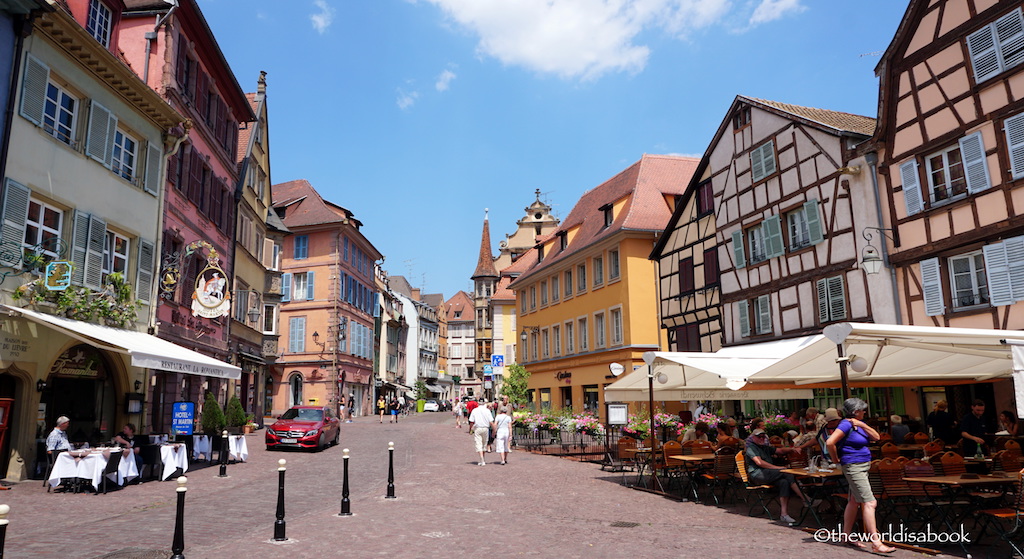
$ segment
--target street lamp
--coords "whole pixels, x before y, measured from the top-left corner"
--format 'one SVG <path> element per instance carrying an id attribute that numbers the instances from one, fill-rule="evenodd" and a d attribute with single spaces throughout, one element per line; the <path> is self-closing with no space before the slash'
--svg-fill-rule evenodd
<path id="1" fill-rule="evenodd" d="M 863 249 L 862 254 L 861 265 L 866 274 L 872 275 L 877 274 L 886 262 L 884 238 L 881 245 L 883 249 L 881 253 L 871 243 L 873 236 L 868 230 L 873 230 L 877 231 L 895 242 L 894 233 L 895 229 L 872 227 L 865 227 L 862 231 L 863 238 L 868 241 L 868 245 Z"/>
<path id="2" fill-rule="evenodd" d="M 236 297 L 241 294 L 246 293 L 244 294 L 252 293 L 256 294 L 256 299 L 253 304 L 247 312 L 247 317 L 250 323 L 256 323 L 259 319 L 261 315 L 261 311 L 260 307 L 262 300 L 262 293 L 256 290 L 248 289 L 242 289 L 238 290 L 234 290 Z"/>
<path id="3" fill-rule="evenodd" d="M 655 455 L 654 453 L 657 441 L 656 434 L 653 391 L 655 377 L 660 384 L 665 384 L 669 378 L 663 373 L 655 374 L 651 365 L 648 365 L 648 369 L 647 374 L 649 382 L 649 405 L 650 427 L 650 434 L 651 446 L 649 456 L 649 470 L 660 489 L 660 481 L 657 476 L 654 466 Z"/>

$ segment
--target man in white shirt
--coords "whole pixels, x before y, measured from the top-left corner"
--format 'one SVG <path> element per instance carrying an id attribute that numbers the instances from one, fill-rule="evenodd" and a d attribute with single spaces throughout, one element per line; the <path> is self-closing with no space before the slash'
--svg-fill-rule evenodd
<path id="1" fill-rule="evenodd" d="M 494 420 L 492 415 L 482 399 L 480 403 L 472 412 L 469 418 L 470 429 L 473 434 L 477 452 L 480 458 L 479 466 L 485 466 L 484 456 L 488 442 L 490 429 Z"/>

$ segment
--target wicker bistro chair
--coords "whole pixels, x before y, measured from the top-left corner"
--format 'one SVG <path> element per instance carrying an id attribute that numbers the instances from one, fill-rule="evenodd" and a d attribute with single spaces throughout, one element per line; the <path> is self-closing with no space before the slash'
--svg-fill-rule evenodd
<path id="1" fill-rule="evenodd" d="M 1021 474 L 1018 474 L 1014 488 L 1016 496 L 1011 507 L 985 509 L 975 512 L 980 530 L 976 540 L 981 540 L 990 525 L 994 526 L 1000 538 L 1008 543 L 1018 556 L 1024 556 L 1024 492 L 1022 486 Z"/>
<path id="2" fill-rule="evenodd" d="M 711 470 L 703 472 L 701 476 L 707 484 L 709 497 L 713 498 L 716 506 L 725 502 L 731 489 L 735 502 L 737 495 L 735 485 L 736 479 L 734 475 L 737 469 L 735 450 L 730 447 L 724 447 L 716 451 L 714 465 Z M 715 492 L 716 488 L 721 490 L 721 497 Z"/>
<path id="3" fill-rule="evenodd" d="M 746 494 L 753 493 L 757 498 L 757 502 L 751 505 L 748 511 L 748 516 L 754 516 L 754 511 L 755 507 L 760 506 L 770 520 L 774 520 L 771 512 L 769 506 L 773 501 L 777 501 L 777 495 L 773 485 L 766 484 L 758 485 L 750 481 L 746 466 L 745 456 L 743 451 L 738 451 L 735 456 L 736 469 L 745 487 Z"/>

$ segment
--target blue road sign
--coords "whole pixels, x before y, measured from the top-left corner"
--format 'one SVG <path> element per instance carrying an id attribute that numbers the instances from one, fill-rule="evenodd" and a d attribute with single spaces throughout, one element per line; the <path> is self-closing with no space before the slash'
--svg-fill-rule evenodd
<path id="1" fill-rule="evenodd" d="M 491 356 L 491 363 L 492 367 L 503 367 L 504 361 L 504 355 L 495 354 Z"/>
<path id="2" fill-rule="evenodd" d="M 488 375 L 492 374 L 493 369 L 491 365 L 484 365 L 483 370 L 484 375 Z"/>
<path id="3" fill-rule="evenodd" d="M 195 404 L 192 402 L 176 402 L 173 404 L 172 421 L 172 433 L 176 435 L 193 435 Z"/>

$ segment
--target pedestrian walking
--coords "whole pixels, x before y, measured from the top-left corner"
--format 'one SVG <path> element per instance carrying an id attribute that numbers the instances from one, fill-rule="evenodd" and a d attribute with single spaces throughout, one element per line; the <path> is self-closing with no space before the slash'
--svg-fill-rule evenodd
<path id="1" fill-rule="evenodd" d="M 507 464 L 507 460 L 511 435 L 511 428 L 513 421 L 512 416 L 504 410 L 506 408 L 499 407 L 498 413 L 494 420 L 495 432 L 495 450 L 500 456 L 500 464 L 503 465 Z"/>
<path id="2" fill-rule="evenodd" d="M 468 419 L 472 414 L 472 413 L 479 404 L 475 399 L 471 399 L 465 403 L 465 408 L 466 412 L 467 422 L 469 421 Z M 471 423 L 468 429 L 468 432 L 472 437 L 473 433 L 473 429 Z"/>
<path id="3" fill-rule="evenodd" d="M 376 405 L 379 416 L 379 422 L 382 423 L 385 412 L 387 408 L 385 398 L 382 396 L 380 396 L 377 401 Z"/>
<path id="4" fill-rule="evenodd" d="M 462 423 L 462 418 L 465 411 L 465 408 L 462 401 L 457 401 L 453 409 L 453 412 L 456 418 L 456 428 L 461 429 Z"/>
<path id="5" fill-rule="evenodd" d="M 480 459 L 479 465 L 482 466 L 486 465 L 484 455 L 487 448 L 487 443 L 494 419 L 490 411 L 481 399 L 480 404 L 474 408 L 469 418 L 470 430 L 474 437 L 475 447 Z"/>
<path id="6" fill-rule="evenodd" d="M 405 400 L 400 396 L 392 400 L 391 405 L 391 417 L 389 420 L 389 424 L 393 419 L 394 424 L 398 422 L 399 416 L 402 410 L 402 400 Z"/>
<path id="7" fill-rule="evenodd" d="M 397 400 L 398 402 L 398 410 L 400 414 L 407 414 L 406 404 L 406 400 L 403 395 L 399 395 Z M 395 419 L 397 423 L 397 416 Z"/>
<path id="8" fill-rule="evenodd" d="M 494 452 L 494 445 L 496 433 L 495 427 L 492 423 L 489 433 L 487 444 L 487 452 Z M 493 402 L 488 403 L 486 407 L 488 408 L 493 418 L 497 414 L 497 402 Z"/>
<path id="9" fill-rule="evenodd" d="M 354 393 L 350 393 L 348 400 L 347 406 L 348 410 L 348 415 L 345 423 L 351 423 L 354 415 L 355 397 Z"/>

